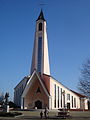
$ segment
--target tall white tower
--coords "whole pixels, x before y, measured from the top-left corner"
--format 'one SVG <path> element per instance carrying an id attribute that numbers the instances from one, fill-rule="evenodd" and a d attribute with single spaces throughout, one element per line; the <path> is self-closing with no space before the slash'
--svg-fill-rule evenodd
<path id="1" fill-rule="evenodd" d="M 40 14 L 37 20 L 36 21 L 35 39 L 34 42 L 33 54 L 32 59 L 31 70 L 31 74 L 33 73 L 34 69 L 38 70 L 36 71 L 42 74 L 45 74 L 50 75 L 50 70 L 49 61 L 48 46 L 47 38 L 46 23 L 46 19 L 45 21 L 44 16 L 42 10 L 41 10 Z"/>

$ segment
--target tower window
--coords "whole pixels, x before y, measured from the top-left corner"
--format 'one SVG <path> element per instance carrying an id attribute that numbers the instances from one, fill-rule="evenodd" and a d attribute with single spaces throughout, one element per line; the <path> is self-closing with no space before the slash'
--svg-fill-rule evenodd
<path id="1" fill-rule="evenodd" d="M 42 31 L 42 23 L 39 23 L 39 27 L 38 30 L 41 31 Z"/>
<path id="2" fill-rule="evenodd" d="M 37 68 L 38 72 L 41 72 L 41 68 L 42 56 L 42 37 L 39 37 L 38 40 L 38 64 Z"/>

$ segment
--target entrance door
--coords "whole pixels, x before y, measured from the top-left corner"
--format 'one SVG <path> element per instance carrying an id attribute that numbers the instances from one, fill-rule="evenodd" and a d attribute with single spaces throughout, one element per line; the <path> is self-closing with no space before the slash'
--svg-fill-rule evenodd
<path id="1" fill-rule="evenodd" d="M 35 102 L 35 107 L 37 107 L 37 109 L 42 109 L 42 102 L 38 100 Z"/>
<path id="2" fill-rule="evenodd" d="M 70 103 L 67 103 L 67 109 L 70 109 Z"/>

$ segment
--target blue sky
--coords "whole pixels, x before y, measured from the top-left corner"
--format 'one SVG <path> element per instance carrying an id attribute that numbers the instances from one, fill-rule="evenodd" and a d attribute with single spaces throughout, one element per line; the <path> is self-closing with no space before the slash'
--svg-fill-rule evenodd
<path id="1" fill-rule="evenodd" d="M 46 4 L 43 8 L 44 15 L 47 22 L 48 41 L 49 45 L 50 63 L 51 71 L 51 75 L 56 79 L 61 82 L 66 86 L 71 89 L 78 91 L 77 89 L 77 85 L 79 80 L 80 74 L 80 69 L 82 66 L 82 62 L 83 64 L 86 60 L 86 59 L 90 58 L 90 0 L 37 0 L 0 0 L 0 92 L 4 92 L 5 93 L 6 91 L 10 92 L 10 98 L 13 99 L 13 89 L 22 78 L 30 73 L 31 60 L 33 47 L 34 37 L 35 30 L 36 20 L 40 12 L 41 7 L 40 7 L 39 3 L 44 3 Z"/>

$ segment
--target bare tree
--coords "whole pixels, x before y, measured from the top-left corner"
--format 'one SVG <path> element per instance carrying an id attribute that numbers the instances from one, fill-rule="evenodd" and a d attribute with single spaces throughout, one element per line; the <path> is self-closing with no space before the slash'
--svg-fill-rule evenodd
<path id="1" fill-rule="evenodd" d="M 4 93 L 2 91 L 0 94 L 0 103 L 3 102 L 4 98 Z"/>
<path id="2" fill-rule="evenodd" d="M 78 87 L 81 93 L 89 97 L 90 99 L 90 58 L 89 61 L 88 59 L 86 63 L 82 65 L 81 74 L 81 78 L 80 76 Z"/>

